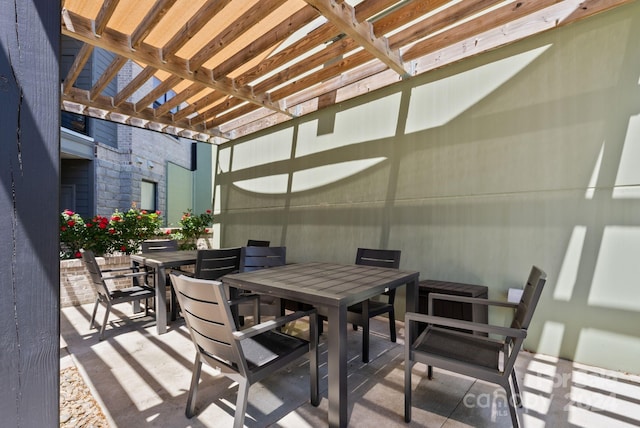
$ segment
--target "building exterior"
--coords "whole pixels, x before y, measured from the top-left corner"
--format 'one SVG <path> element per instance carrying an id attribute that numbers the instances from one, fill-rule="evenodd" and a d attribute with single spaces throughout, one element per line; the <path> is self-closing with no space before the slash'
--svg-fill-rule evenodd
<path id="1" fill-rule="evenodd" d="M 166 224 L 175 224 L 181 213 L 188 208 L 196 210 L 211 206 L 210 190 L 204 192 L 204 196 L 196 196 L 196 189 L 211 189 L 210 175 L 206 176 L 202 185 L 195 185 L 194 180 L 199 176 L 193 173 L 199 163 L 201 170 L 210 170 L 211 149 L 209 145 L 160 133 L 62 111 L 61 120 L 61 176 L 60 209 L 72 209 L 84 217 L 96 215 L 109 215 L 115 210 L 125 210 L 134 205 L 141 209 L 162 211 Z M 77 80 L 77 85 L 90 89 L 104 72 L 114 58 L 113 53 L 95 48 Z M 129 83 L 142 68 L 129 60 L 104 90 L 103 95 L 112 96 Z M 71 67 L 80 43 L 62 35 L 61 52 L 61 81 Z M 174 183 L 174 201 L 168 200 L 170 183 Z M 153 77 L 145 85 L 155 85 Z M 196 198 L 201 206 L 193 207 Z M 198 152 L 202 155 L 197 159 Z"/>

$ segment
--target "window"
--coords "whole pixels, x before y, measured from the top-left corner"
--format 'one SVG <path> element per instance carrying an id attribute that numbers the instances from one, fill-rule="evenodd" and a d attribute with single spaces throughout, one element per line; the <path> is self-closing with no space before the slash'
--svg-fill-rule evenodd
<path id="1" fill-rule="evenodd" d="M 141 196 L 140 209 L 150 211 L 148 212 L 153 212 L 157 210 L 156 204 L 157 196 L 157 184 L 153 182 L 145 181 L 143 180 L 141 183 Z"/>

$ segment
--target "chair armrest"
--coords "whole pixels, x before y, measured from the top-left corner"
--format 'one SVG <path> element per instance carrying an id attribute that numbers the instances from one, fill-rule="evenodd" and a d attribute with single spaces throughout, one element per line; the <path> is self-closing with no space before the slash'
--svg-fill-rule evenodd
<path id="1" fill-rule="evenodd" d="M 104 276 L 104 279 L 111 279 L 130 278 L 137 277 L 146 276 L 147 273 L 143 271 L 138 271 L 140 272 L 134 272 L 109 276 Z"/>
<path id="2" fill-rule="evenodd" d="M 257 301 L 259 304 L 260 296 L 256 294 L 245 294 L 247 295 L 242 295 L 230 300 L 228 300 L 229 305 L 232 306 L 238 305 L 244 303 L 254 303 L 253 300 Z"/>
<path id="3" fill-rule="evenodd" d="M 475 304 L 480 304 L 490 306 L 500 306 L 505 307 L 516 308 L 519 304 L 510 302 L 504 301 L 491 300 L 483 298 L 471 297 L 454 295 L 438 293 L 429 293 L 428 300 L 428 312 L 433 314 L 433 300 L 443 300 L 452 301 Z"/>
<path id="4" fill-rule="evenodd" d="M 236 340 L 243 340 L 266 332 L 300 318 L 317 314 L 315 309 L 304 311 L 298 311 L 288 315 L 264 322 L 240 331 L 233 332 L 233 335 Z"/>
<path id="5" fill-rule="evenodd" d="M 128 270 L 129 271 L 137 269 L 138 268 L 140 268 L 136 266 L 133 266 L 129 267 L 121 267 L 117 268 L 101 269 L 102 274 L 103 273 L 108 272 L 116 272 Z"/>
<path id="6" fill-rule="evenodd" d="M 482 323 L 480 323 L 430 315 L 407 312 L 405 315 L 405 325 L 407 329 L 411 329 L 410 321 L 414 321 L 448 327 L 458 328 L 475 331 L 517 338 L 525 338 L 527 335 L 527 331 L 523 329 L 519 329 Z"/>

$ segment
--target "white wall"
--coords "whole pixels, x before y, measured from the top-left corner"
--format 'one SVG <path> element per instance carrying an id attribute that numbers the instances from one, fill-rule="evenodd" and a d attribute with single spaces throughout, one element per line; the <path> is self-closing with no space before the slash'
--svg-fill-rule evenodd
<path id="1" fill-rule="evenodd" d="M 509 287 L 521 287 L 533 263 L 546 270 L 549 279 L 525 346 L 529 349 L 599 366 L 640 373 L 640 262 L 640 170 L 637 166 L 640 153 L 640 5 L 635 3 L 569 26 L 467 60 L 278 127 L 221 148 L 216 196 L 223 246 L 242 245 L 249 237 L 287 246 L 290 261 L 321 260 L 352 263 L 357 246 L 402 249 L 401 268 L 419 270 L 422 278 L 443 279 L 489 285 L 491 298 L 504 298 Z M 506 313 L 491 312 L 491 322 L 502 322 Z"/>

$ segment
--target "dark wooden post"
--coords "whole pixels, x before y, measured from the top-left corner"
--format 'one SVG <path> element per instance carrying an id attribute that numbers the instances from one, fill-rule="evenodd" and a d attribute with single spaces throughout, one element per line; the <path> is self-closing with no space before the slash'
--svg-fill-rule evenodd
<path id="1" fill-rule="evenodd" d="M 0 385 L 0 427 L 59 427 L 59 282 L 58 237 L 60 79 L 59 74 L 60 0 L 0 0 Z"/>

